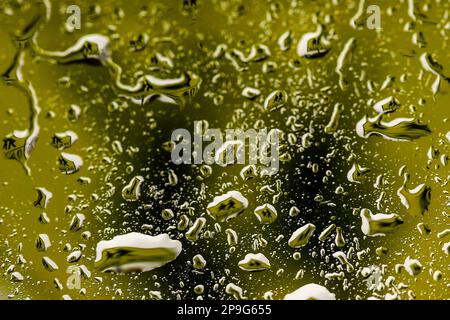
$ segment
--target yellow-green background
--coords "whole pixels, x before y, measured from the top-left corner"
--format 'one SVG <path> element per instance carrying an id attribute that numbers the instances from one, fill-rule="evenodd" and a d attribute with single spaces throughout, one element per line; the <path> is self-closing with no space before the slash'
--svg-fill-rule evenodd
<path id="1" fill-rule="evenodd" d="M 34 85 L 42 109 L 39 141 L 29 161 L 32 174 L 27 177 L 17 161 L 0 159 L 0 267 L 0 297 L 58 299 L 68 293 L 73 299 L 149 298 L 148 291 L 161 291 L 164 298 L 197 298 L 192 288 L 199 283 L 205 285 L 204 298 L 230 298 L 221 284 L 216 292 L 212 287 L 222 276 L 243 288 L 247 297 L 260 300 L 264 292 L 271 290 L 277 299 L 311 281 L 324 285 L 340 299 L 366 298 L 372 295 L 356 272 L 347 274 L 348 288 L 344 289 L 341 280 L 326 281 L 320 272 L 337 271 L 337 260 L 332 257 L 331 240 L 322 245 L 316 237 L 332 220 L 344 229 L 348 249 L 354 237 L 358 238 L 362 249 L 371 249 L 357 267 L 387 264 L 387 275 L 396 275 L 396 284 L 404 282 L 420 300 L 449 298 L 449 258 L 441 249 L 445 239 L 438 239 L 435 234 L 449 227 L 448 184 L 439 185 L 435 178 L 448 181 L 448 166 L 427 165 L 427 151 L 432 145 L 443 154 L 449 154 L 449 142 L 444 136 L 449 130 L 449 85 L 443 81 L 434 102 L 431 90 L 432 77 L 428 72 L 419 80 L 421 69 L 419 57 L 423 52 L 431 52 L 449 73 L 449 30 L 443 31 L 450 7 L 447 1 L 421 1 L 429 20 L 415 27 L 425 35 L 427 48 L 419 48 L 412 43 L 412 33 L 402 30 L 408 20 L 407 1 L 367 1 L 380 6 L 382 30 L 354 29 L 348 23 L 357 10 L 357 1 L 204 1 L 183 7 L 183 1 L 95 1 L 72 1 L 52 1 L 52 17 L 38 35 L 38 45 L 47 50 L 65 50 L 85 34 L 98 33 L 110 36 L 112 57 L 125 70 L 124 81 L 134 83 L 137 71 L 152 73 L 145 61 L 156 52 L 173 56 L 174 69 L 154 74 L 161 77 L 175 77 L 188 69 L 203 78 L 200 91 L 184 108 L 155 101 L 110 112 L 107 106 L 114 100 L 121 101 L 110 88 L 110 76 L 105 68 L 82 64 L 54 65 L 27 54 L 22 75 Z M 199 167 L 170 165 L 170 155 L 160 147 L 177 127 L 193 130 L 193 121 L 207 119 L 213 128 L 252 126 L 257 119 L 262 119 L 267 127 L 290 131 L 284 123 L 295 107 L 300 110 L 299 121 L 305 128 L 295 133 L 299 138 L 312 125 L 316 145 L 301 153 L 291 147 L 292 161 L 282 164 L 279 175 L 272 178 L 258 178 L 245 184 L 237 174 L 243 166 L 213 167 L 213 175 L 199 182 Z M 188 200 L 194 209 L 193 219 L 205 214 L 206 205 L 216 196 L 229 190 L 240 190 L 249 200 L 249 210 L 238 219 L 222 224 L 222 233 L 191 244 L 178 232 L 170 233 L 183 242 L 183 251 L 176 261 L 157 270 L 136 275 L 118 275 L 102 274 L 94 270 L 95 246 L 98 241 L 141 229 L 141 224 L 154 224 L 151 235 L 163 232 L 177 221 L 164 222 L 159 215 L 163 208 L 171 208 L 179 214 L 179 205 Z M 394 142 L 378 138 L 362 139 L 355 134 L 355 123 L 366 114 L 373 117 L 375 113 L 367 104 L 368 99 L 380 100 L 391 95 L 397 97 L 403 105 L 392 117 L 406 116 L 419 117 L 430 126 L 433 134 L 413 142 Z M 385 188 L 387 200 L 382 212 L 398 212 L 406 222 L 395 233 L 384 238 L 365 239 L 360 229 L 360 217 L 352 215 L 352 208 L 369 208 L 376 213 L 375 201 L 379 194 L 373 187 L 376 176 L 383 173 L 391 184 Z M 36 1 L 10 1 L 0 0 L 0 71 L 9 67 L 15 52 L 10 34 L 24 27 L 36 14 Z M 213 67 L 211 53 L 222 43 L 248 53 L 252 45 L 262 43 L 268 46 L 277 68 L 273 73 L 263 74 L 262 63 L 249 64 L 249 71 L 238 73 L 225 58 Z M 0 136 L 28 127 L 29 109 L 26 98 L 16 88 L 0 85 Z M 296 46 L 300 36 L 317 28 L 311 20 L 314 13 L 323 20 L 330 14 L 336 38 L 331 41 L 331 51 L 323 58 L 306 60 L 297 56 Z M 432 187 L 431 204 L 427 216 L 412 218 L 401 204 L 396 192 L 403 180 L 396 172 L 404 164 L 411 175 L 410 188 L 424 182 Z M 81 295 L 75 290 L 55 290 L 53 283 L 55 276 L 65 285 L 68 252 L 61 250 L 66 243 L 87 245 L 79 264 L 86 264 L 93 277 L 82 282 L 88 293 Z M 80 140 L 67 152 L 81 155 L 85 163 L 79 173 L 67 176 L 60 173 L 56 162 L 59 152 L 50 145 L 52 134 L 67 130 L 75 130 Z M 268 241 L 268 246 L 260 249 L 270 260 L 272 269 L 261 273 L 249 274 L 239 269 L 236 263 L 252 250 L 252 235 L 259 233 Z M 259 190 L 265 183 L 274 187 L 276 178 L 282 181 L 283 193 L 276 207 L 280 216 L 274 224 L 261 227 L 252 212 L 255 207 L 272 201 L 272 197 Z M 338 75 L 334 72 L 337 57 L 350 36 L 358 39 L 350 76 L 353 88 L 343 93 L 338 86 Z M 283 112 L 265 113 L 261 107 L 264 97 L 277 88 L 285 89 L 292 98 L 295 91 L 309 102 L 296 107 L 291 100 Z M 300 250 L 302 258 L 297 262 L 291 257 L 295 250 L 287 246 L 287 240 L 298 227 L 309 222 L 316 224 L 316 236 L 307 247 Z M 67 232 L 71 217 L 63 211 L 71 194 L 77 194 L 74 211 L 86 215 L 86 228 L 93 234 L 89 241 L 82 240 L 80 232 Z M 350 184 L 345 177 L 352 164 L 348 159 L 351 153 L 344 146 L 348 141 L 360 164 L 371 169 L 366 182 L 360 185 Z M 48 233 L 53 245 L 47 253 L 60 267 L 52 273 L 44 269 L 34 243 L 39 233 Z M 145 176 L 142 198 L 136 203 L 124 202 L 119 191 L 136 175 Z M 322 133 L 336 101 L 346 106 L 340 122 L 343 140 Z M 44 187 L 54 194 L 46 211 L 52 221 L 47 225 L 39 224 L 38 217 L 43 210 L 33 207 L 37 187 Z M 416 277 L 395 274 L 394 267 L 408 256 L 419 259 L 425 270 Z M 65 29 L 65 8 L 71 4 L 80 5 L 82 28 L 69 34 Z M 381 92 L 369 93 L 365 82 L 356 78 L 362 71 L 380 87 L 388 74 L 396 77 L 395 85 Z M 150 41 L 146 48 L 138 52 L 130 51 L 129 40 L 141 33 L 148 33 Z M 230 227 L 237 231 L 240 241 L 235 252 L 229 255 L 224 230 Z M 256 86 L 255 78 L 263 96 L 249 103 L 240 94 L 245 86 Z M 290 51 L 281 52 L 276 41 L 287 30 L 292 30 L 294 41 Z M 195 274 L 189 261 L 200 252 L 208 262 L 204 274 Z M 113 140 L 120 140 L 124 148 L 137 147 L 140 151 L 133 156 L 113 153 Z M 71 103 L 79 105 L 83 111 L 79 121 L 73 124 L 65 117 Z M 22 283 L 11 282 L 6 270 L 12 263 L 26 277 Z M 433 230 L 429 237 L 421 236 L 415 226 L 420 222 L 427 222 Z M 337 204 L 335 208 L 319 205 L 313 199 L 318 193 Z M 173 169 L 180 179 L 177 186 L 167 186 L 167 169 Z M 112 198 L 106 196 L 106 176 L 117 190 Z M 19 243 L 27 263 L 22 268 L 16 263 Z M 296 218 L 288 217 L 288 209 L 296 204 L 302 213 Z M 381 259 L 373 253 L 380 244 L 390 249 Z M 314 175 L 307 166 L 308 162 L 319 163 L 320 171 Z M 92 183 L 86 186 L 76 182 L 80 176 L 91 177 Z M 433 280 L 430 271 L 440 270 L 444 277 L 438 282 Z M 328 164 L 323 157 L 336 148 L 337 156 Z M 309 68 L 315 79 L 312 87 L 304 80 Z M 58 84 L 58 79 L 67 76 L 71 79 L 69 88 Z M 333 191 L 341 184 L 349 194 L 337 196 Z M 321 182 L 327 169 L 334 174 L 328 183 Z M 304 279 L 293 280 L 298 269 L 305 269 Z M 206 189 L 206 199 L 200 198 L 198 192 L 204 182 Z M 294 69 L 287 63 L 298 58 L 301 67 Z M 123 9 L 124 19 L 115 19 L 117 9 Z M 208 217 L 207 230 L 214 230 L 214 221 Z M 329 263 L 318 254 L 321 248 L 325 249 Z M 399 77 L 408 73 L 408 82 L 400 83 Z M 246 115 L 238 119 L 236 109 L 243 109 Z M 216 96 L 223 96 L 222 104 L 213 103 Z M 91 201 L 92 192 L 101 196 L 98 201 Z M 217 73 L 223 73 L 218 82 L 211 81 Z M 104 164 L 104 156 L 112 158 L 112 164 Z M 98 283 L 93 276 L 101 276 L 104 282 Z M 135 172 L 127 173 L 126 168 L 131 165 Z M 285 236 L 280 242 L 274 241 L 280 234 Z M 354 87 L 358 88 L 361 97 L 355 96 Z M 45 117 L 52 110 L 56 118 Z M 164 190 L 160 196 L 155 196 L 155 190 Z M 150 204 L 152 209 L 144 209 L 143 204 Z M 411 112 L 410 105 L 416 106 L 417 111 Z M 157 41 L 166 36 L 170 41 Z M 231 185 L 221 189 L 223 182 Z"/>

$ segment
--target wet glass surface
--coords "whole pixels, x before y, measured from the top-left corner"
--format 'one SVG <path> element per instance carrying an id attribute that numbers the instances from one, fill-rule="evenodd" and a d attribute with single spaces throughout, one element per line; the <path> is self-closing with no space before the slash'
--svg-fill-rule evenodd
<path id="1" fill-rule="evenodd" d="M 221 1 L 217 0 L 151 1 L 0 1 L 0 133 L 4 155 L 0 159 L 0 299 L 244 299 L 323 298 L 350 299 L 449 299 L 450 223 L 449 217 L 450 93 L 450 6 L 448 1 L 356 1 L 352 0 L 314 1 Z M 248 157 L 243 163 L 194 163 L 195 153 L 189 163 L 174 164 L 173 148 L 184 145 L 202 154 L 208 144 L 207 129 L 264 130 L 277 133 L 277 150 L 270 155 L 279 165 L 273 174 L 264 176 L 261 154 L 252 168 L 249 145 L 230 144 L 223 154 L 238 150 Z M 171 134 L 180 127 L 191 134 L 192 142 Z"/>

